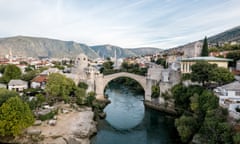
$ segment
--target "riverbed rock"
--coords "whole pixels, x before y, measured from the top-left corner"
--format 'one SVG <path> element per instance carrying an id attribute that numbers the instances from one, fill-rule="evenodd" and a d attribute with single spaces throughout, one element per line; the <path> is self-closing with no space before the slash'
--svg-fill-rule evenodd
<path id="1" fill-rule="evenodd" d="M 98 114 L 101 119 L 104 119 L 106 117 L 106 113 L 104 112 L 102 112 Z"/>
<path id="2" fill-rule="evenodd" d="M 52 119 L 48 121 L 48 124 L 52 126 L 55 126 L 57 124 L 57 120 Z"/>
<path id="3" fill-rule="evenodd" d="M 55 139 L 50 142 L 52 144 L 68 144 L 64 139 L 63 137 L 58 137 L 60 138 Z"/>
<path id="4" fill-rule="evenodd" d="M 28 135 L 40 135 L 41 134 L 41 130 L 37 129 L 28 129 L 27 132 Z"/>
<path id="5" fill-rule="evenodd" d="M 81 118 L 78 123 L 78 128 L 77 126 L 73 133 L 75 137 L 80 138 L 86 138 L 90 137 L 95 133 L 97 132 L 96 125 L 97 124 L 93 121 L 94 113 L 89 111 L 86 111 L 81 113 L 84 113 Z"/>
<path id="6" fill-rule="evenodd" d="M 53 127 L 48 124 L 53 122 L 50 121 L 56 121 L 56 120 L 53 119 L 48 121 L 43 121 L 41 125 L 37 126 L 32 126 L 26 129 L 26 137 L 19 137 L 19 139 L 16 143 L 32 143 L 32 135 L 34 138 L 38 138 L 37 141 L 41 144 L 90 144 L 90 140 L 91 136 L 97 132 L 96 123 L 93 119 L 95 113 L 91 111 L 90 112 L 91 108 L 83 107 L 83 111 L 80 112 L 71 108 L 68 108 L 69 112 L 70 113 L 59 113 L 57 117 L 57 124 Z M 60 103 L 58 107 L 61 107 Z"/>
<path id="7" fill-rule="evenodd" d="M 78 139 L 73 137 L 69 137 L 67 140 L 67 143 L 70 144 L 90 144 L 90 140 L 88 138 L 84 139 Z"/>
<path id="8" fill-rule="evenodd" d="M 33 125 L 34 126 L 40 126 L 42 123 L 42 121 L 40 120 L 36 120 Z"/>

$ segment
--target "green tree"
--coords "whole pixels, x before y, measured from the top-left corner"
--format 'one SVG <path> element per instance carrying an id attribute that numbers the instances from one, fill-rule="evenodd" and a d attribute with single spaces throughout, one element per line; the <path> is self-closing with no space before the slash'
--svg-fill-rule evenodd
<path id="1" fill-rule="evenodd" d="M 239 144 L 240 142 L 240 132 L 238 132 L 234 134 L 233 139 L 234 144 Z"/>
<path id="2" fill-rule="evenodd" d="M 234 67 L 236 67 L 236 61 L 240 59 L 240 52 L 238 51 L 236 52 L 231 52 L 227 53 L 226 57 L 230 59 L 232 59 L 234 60 L 229 62 L 229 66 Z"/>
<path id="3" fill-rule="evenodd" d="M 155 63 L 161 65 L 165 68 L 169 67 L 168 66 L 165 58 L 158 58 Z"/>
<path id="4" fill-rule="evenodd" d="M 111 62 L 109 58 L 107 61 L 103 63 L 103 66 L 100 70 L 100 72 L 106 75 L 106 74 L 110 74 L 114 73 L 113 66 L 114 63 L 112 61 Z"/>
<path id="5" fill-rule="evenodd" d="M 36 104 L 37 102 L 37 107 L 40 107 L 46 100 L 45 96 L 41 94 L 37 94 L 36 97 L 36 101 L 37 99 Z"/>
<path id="6" fill-rule="evenodd" d="M 219 107 L 219 108 L 207 111 L 207 114 L 204 121 L 202 126 L 199 132 L 200 132 L 201 137 L 207 141 L 207 143 L 211 144 L 222 143 L 232 143 L 232 127 L 227 122 L 227 110 L 224 109 Z"/>
<path id="7" fill-rule="evenodd" d="M 88 85 L 84 82 L 79 82 L 78 87 L 81 88 L 86 89 L 84 90 L 88 89 Z"/>
<path id="8" fill-rule="evenodd" d="M 4 88 L 0 88 L 0 106 L 10 98 L 16 96 L 18 96 L 18 93 L 14 91 L 10 91 Z"/>
<path id="9" fill-rule="evenodd" d="M 4 71 L 6 67 L 6 65 L 0 65 L 0 73 L 4 73 Z"/>
<path id="10" fill-rule="evenodd" d="M 175 125 L 180 136 L 182 141 L 183 142 L 185 143 L 189 141 L 195 133 L 197 129 L 198 125 L 196 119 L 192 118 L 194 117 L 188 116 L 184 116 L 184 115 L 179 118 L 175 120 Z"/>
<path id="11" fill-rule="evenodd" d="M 10 64 L 6 66 L 3 74 L 3 77 L 2 77 L 5 83 L 7 83 L 12 79 L 17 79 L 21 78 L 21 73 L 22 75 L 20 68 L 19 69 L 16 65 Z"/>
<path id="12" fill-rule="evenodd" d="M 155 98 L 159 97 L 160 93 L 160 87 L 157 85 L 153 85 L 151 89 L 152 91 L 151 97 L 154 98 Z"/>
<path id="13" fill-rule="evenodd" d="M 23 129 L 27 128 L 27 127 L 32 125 L 34 121 L 34 118 L 32 113 L 28 105 L 22 101 L 19 97 L 10 97 L 0 108 L 0 135 L 3 136 L 15 136 L 21 133 Z"/>
<path id="14" fill-rule="evenodd" d="M 205 37 L 203 43 L 201 54 L 201 56 L 208 56 L 208 46 L 207 37 Z"/>
<path id="15" fill-rule="evenodd" d="M 75 89 L 74 94 L 76 98 L 76 103 L 79 105 L 85 104 L 86 96 L 86 90 L 83 88 L 76 88 L 76 91 Z"/>
<path id="16" fill-rule="evenodd" d="M 183 110 L 187 110 L 190 102 L 189 98 L 190 96 L 186 94 L 187 92 L 187 88 L 182 84 L 178 84 L 174 86 L 171 90 L 173 97 L 175 101 L 175 105 L 179 110 L 180 114 L 182 111 Z"/>
<path id="17" fill-rule="evenodd" d="M 21 78 L 22 80 L 30 82 L 33 78 L 37 76 L 40 72 L 39 70 L 33 70 L 29 71 L 23 74 Z"/>
<path id="18" fill-rule="evenodd" d="M 197 62 L 193 65 L 191 67 L 192 72 L 191 75 L 191 79 L 192 81 L 202 83 L 203 86 L 205 86 L 205 83 L 210 81 L 211 80 L 211 76 L 210 74 L 215 67 L 216 69 L 217 65 L 215 64 L 209 64 L 208 62 L 204 61 L 200 61 L 198 62 Z"/>
<path id="19" fill-rule="evenodd" d="M 48 82 L 47 82 L 45 90 L 48 95 L 49 98 L 54 100 L 64 100 L 66 103 L 69 99 L 69 96 L 73 93 L 76 88 L 76 86 L 73 80 L 68 78 L 61 74 L 55 73 L 48 75 Z"/>
<path id="20" fill-rule="evenodd" d="M 228 69 L 221 67 L 217 67 L 213 69 L 210 74 L 210 78 L 211 80 L 216 82 L 220 85 L 227 83 L 228 83 L 234 80 L 234 76 Z"/>
<path id="21" fill-rule="evenodd" d="M 86 101 L 86 102 L 88 106 L 92 106 L 93 105 L 93 101 L 96 99 L 95 94 L 96 96 L 95 92 L 90 92 L 87 94 Z"/>
<path id="22" fill-rule="evenodd" d="M 198 118 L 198 120 L 202 122 L 204 119 L 207 112 L 207 111 L 212 110 L 218 108 L 218 99 L 211 91 L 207 90 L 204 90 L 200 93 L 194 93 L 192 97 L 190 97 L 190 101 L 191 101 L 190 105 L 191 109 Z"/>

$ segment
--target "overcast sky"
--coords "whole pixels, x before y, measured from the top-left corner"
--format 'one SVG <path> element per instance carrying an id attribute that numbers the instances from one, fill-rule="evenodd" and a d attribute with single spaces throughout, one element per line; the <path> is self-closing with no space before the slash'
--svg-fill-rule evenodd
<path id="1" fill-rule="evenodd" d="M 240 25 L 240 0 L 0 0 L 0 37 L 7 37 L 19 35 L 30 36 L 45 37 L 69 41 L 74 41 L 91 45 L 110 44 L 128 48 L 151 46 L 149 47 L 168 48 L 173 47 L 204 38 L 204 36 L 211 36 L 236 26 Z"/>

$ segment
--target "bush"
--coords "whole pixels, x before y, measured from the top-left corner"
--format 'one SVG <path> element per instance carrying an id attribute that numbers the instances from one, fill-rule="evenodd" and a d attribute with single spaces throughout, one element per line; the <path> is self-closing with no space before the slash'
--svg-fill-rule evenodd
<path id="1" fill-rule="evenodd" d="M 51 112 L 44 115 L 40 115 L 39 118 L 42 122 L 43 121 L 48 120 L 53 118 L 56 113 L 56 111 L 51 111 Z"/>
<path id="2" fill-rule="evenodd" d="M 152 89 L 152 92 L 151 97 L 154 98 L 158 98 L 160 94 L 160 89 L 158 85 L 153 85 L 151 89 Z"/>
<path id="3" fill-rule="evenodd" d="M 78 87 L 81 88 L 85 89 L 85 91 L 88 87 L 88 85 L 87 84 L 83 82 L 79 82 Z"/>

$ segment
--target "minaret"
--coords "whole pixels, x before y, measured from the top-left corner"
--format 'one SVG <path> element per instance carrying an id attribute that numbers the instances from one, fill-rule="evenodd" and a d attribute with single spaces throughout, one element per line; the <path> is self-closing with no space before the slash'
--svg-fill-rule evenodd
<path id="1" fill-rule="evenodd" d="M 115 67 L 116 69 L 118 65 L 117 64 L 117 52 L 115 48 L 114 58 L 115 62 Z"/>
<path id="2" fill-rule="evenodd" d="M 12 63 L 12 57 L 13 59 L 12 52 L 12 48 L 10 48 L 9 51 L 9 62 Z"/>

